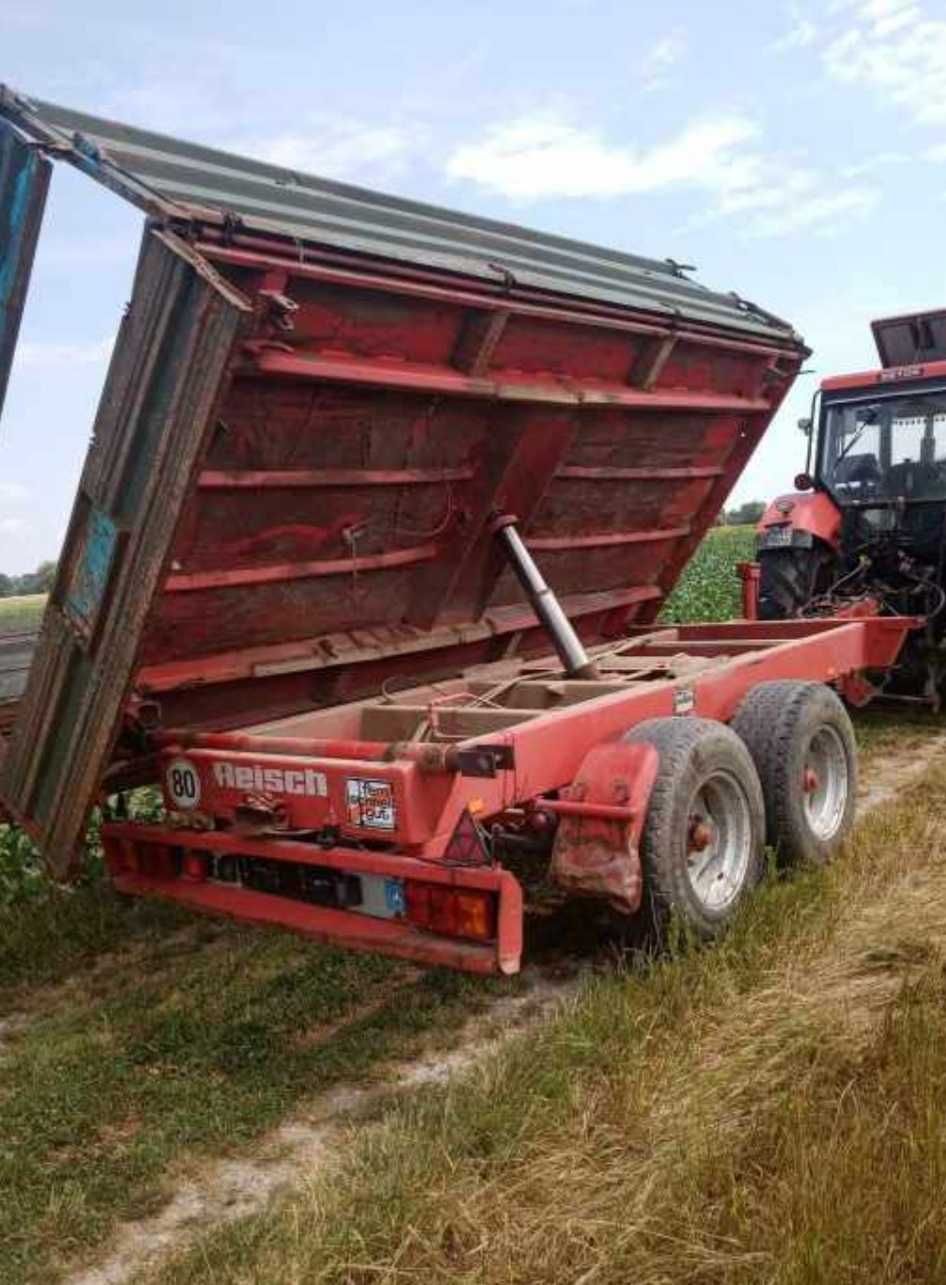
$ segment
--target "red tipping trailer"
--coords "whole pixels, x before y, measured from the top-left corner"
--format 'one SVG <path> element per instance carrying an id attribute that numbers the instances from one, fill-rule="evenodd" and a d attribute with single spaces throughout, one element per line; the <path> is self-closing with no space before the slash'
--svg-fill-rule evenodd
<path id="1" fill-rule="evenodd" d="M 847 716 L 831 691 L 893 663 L 912 620 L 874 618 L 658 628 L 652 622 L 788 390 L 807 350 L 789 326 L 739 298 L 702 289 L 674 263 L 647 260 L 335 184 L 29 100 L 0 91 L 4 297 L 0 389 L 12 354 L 52 157 L 72 164 L 142 208 L 147 218 L 131 303 L 121 325 L 49 607 L 16 723 L 0 760 L 0 799 L 39 842 L 56 877 L 76 870 L 88 812 L 98 798 L 160 781 L 167 813 L 159 825 L 111 819 L 102 833 L 116 886 L 361 947 L 477 971 L 516 971 L 521 958 L 522 898 L 516 855 L 547 855 L 550 877 L 564 894 L 604 898 L 621 914 L 674 908 L 712 934 L 760 875 L 765 831 L 785 848 L 823 856 L 850 824 L 855 766 Z M 792 807 L 781 815 L 782 770 L 793 773 Z"/>

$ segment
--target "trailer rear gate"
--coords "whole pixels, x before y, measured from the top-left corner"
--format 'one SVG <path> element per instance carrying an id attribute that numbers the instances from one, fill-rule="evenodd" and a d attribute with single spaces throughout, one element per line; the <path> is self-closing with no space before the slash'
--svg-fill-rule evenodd
<path id="1" fill-rule="evenodd" d="M 641 648 L 627 643 L 651 623 L 779 406 L 807 351 L 789 326 L 733 295 L 715 294 L 696 284 L 674 263 L 643 259 L 325 181 L 0 92 L 1 211 L 13 211 L 18 231 L 0 247 L 0 282 L 11 282 L 0 329 L 0 355 L 9 366 L 52 156 L 67 161 L 142 209 L 147 218 L 127 316 L 122 319 L 52 596 L 16 724 L 0 762 L 0 798 L 40 842 L 54 874 L 71 874 L 79 861 L 85 819 L 100 790 L 155 777 L 162 735 L 195 762 L 214 761 L 199 735 L 302 718 L 300 737 L 336 747 L 241 788 L 243 844 L 274 826 L 272 787 L 286 770 L 313 773 L 320 792 L 299 795 L 277 824 L 297 829 L 299 799 L 316 799 L 307 838 L 329 827 L 342 834 L 359 807 L 384 818 L 386 799 L 400 818 L 360 843 L 321 852 L 299 838 L 266 838 L 268 861 L 385 871 L 408 859 L 426 863 L 431 886 L 457 881 L 456 868 L 442 860 L 460 816 L 476 816 L 469 849 L 496 810 L 571 782 L 589 746 L 644 715 L 673 710 L 675 680 L 658 665 L 639 675 L 640 662 L 668 658 L 667 634 Z M 497 513 L 512 518 L 583 643 L 621 663 L 580 693 L 568 675 L 558 711 L 540 665 L 549 644 L 494 538 Z M 694 678 L 696 709 L 732 706 L 732 685 L 764 658 L 766 675 L 796 672 L 837 646 L 838 675 L 857 669 L 889 640 L 878 622 L 815 628 L 774 647 L 762 634 L 727 641 L 732 665 Z M 431 959 L 432 939 L 404 923 L 286 900 L 262 915 L 334 938 L 368 933 L 366 941 Z M 132 870 L 127 829 L 111 829 L 118 880 L 144 890 L 173 870 L 174 895 L 181 896 L 184 843 L 155 838 L 165 875 Z M 490 861 L 462 878 L 501 889 L 500 938 L 489 966 L 511 967 L 516 882 Z M 246 914 L 235 885 L 191 878 L 186 900 Z M 506 662 L 519 706 L 461 678 L 468 670 Z M 339 769 L 338 742 L 384 745 L 370 775 Z M 719 631 L 687 639 L 692 663 L 715 658 Z M 231 830 L 203 834 L 195 852 L 225 854 Z M 455 746 L 463 769 L 431 770 L 438 746 Z M 426 746 L 427 764 L 389 747 L 400 740 Z M 384 699 L 395 687 L 417 689 L 417 705 Z M 581 734 L 573 733 L 569 709 L 583 697 Z M 254 832 L 252 796 L 264 796 Z"/>

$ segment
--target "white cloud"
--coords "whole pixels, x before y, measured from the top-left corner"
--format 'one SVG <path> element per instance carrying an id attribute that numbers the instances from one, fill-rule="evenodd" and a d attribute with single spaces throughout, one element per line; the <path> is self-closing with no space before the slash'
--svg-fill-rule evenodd
<path id="1" fill-rule="evenodd" d="M 27 520 L 16 510 L 22 510 L 31 496 L 28 488 L 18 483 L 8 482 L 0 482 L 0 537 L 16 537 L 27 530 Z"/>
<path id="2" fill-rule="evenodd" d="M 648 51 L 641 63 L 640 68 L 645 93 L 665 88 L 670 84 L 669 71 L 684 58 L 687 48 L 686 35 L 681 31 L 674 31 L 657 41 Z"/>
<path id="3" fill-rule="evenodd" d="M 705 211 L 691 220 L 691 225 L 737 216 L 740 230 L 748 236 L 779 236 L 803 229 L 838 230 L 838 215 L 865 216 L 875 205 L 879 194 L 863 187 L 847 188 L 790 158 L 767 154 L 760 149 L 761 131 L 754 121 L 736 115 L 693 120 L 674 136 L 647 147 L 609 140 L 600 133 L 547 114 L 535 114 L 492 126 L 481 140 L 458 147 L 447 160 L 447 174 L 451 179 L 471 181 L 520 203 L 552 198 L 605 199 L 645 195 L 667 190 L 687 190 L 705 196 Z"/>
<path id="4" fill-rule="evenodd" d="M 813 44 L 818 35 L 818 28 L 809 18 L 804 15 L 797 5 L 791 5 L 790 10 L 792 24 L 788 31 L 774 43 L 773 48 L 777 51 L 782 52 L 802 48 L 806 48 Z"/>
<path id="5" fill-rule="evenodd" d="M 98 341 L 66 343 L 25 341 L 18 345 L 15 357 L 17 368 L 34 369 L 47 369 L 55 367 L 66 369 L 71 366 L 90 366 L 107 364 L 115 341 L 113 335 Z"/>
<path id="6" fill-rule="evenodd" d="M 841 7 L 847 24 L 826 47 L 822 56 L 827 73 L 838 82 L 872 89 L 880 99 L 901 108 L 918 124 L 933 125 L 946 122 L 946 17 L 930 17 L 926 9 L 914 0 L 850 0 Z"/>
<path id="7" fill-rule="evenodd" d="M 839 231 L 853 218 L 864 218 L 875 208 L 880 198 L 880 192 L 869 188 L 852 188 L 835 193 L 809 197 L 802 201 L 786 201 L 778 208 L 759 215 L 755 220 L 750 230 L 754 236 L 781 236 L 803 230 L 814 230 L 824 234 L 833 234 Z"/>
<path id="8" fill-rule="evenodd" d="M 138 249 L 137 237 L 131 235 L 127 238 L 113 235 L 106 237 L 87 236 L 81 239 L 51 236 L 40 240 L 37 262 L 45 269 L 101 268 L 106 267 L 133 270 Z"/>
<path id="9" fill-rule="evenodd" d="M 924 159 L 936 163 L 941 163 L 946 162 L 946 143 L 934 145 L 924 152 Z"/>
<path id="10" fill-rule="evenodd" d="M 336 179 L 347 179 L 362 175 L 389 175 L 402 170 L 409 156 L 419 148 L 422 140 L 419 132 L 396 124 L 374 125 L 354 122 L 320 120 L 309 128 L 266 137 L 242 138 L 228 145 L 229 149 L 285 168 Z"/>
<path id="11" fill-rule="evenodd" d="M 482 140 L 458 146 L 446 161 L 448 178 L 469 180 L 520 202 L 552 197 L 609 197 L 649 192 L 672 186 L 723 186 L 727 170 L 740 164 L 734 149 L 754 138 L 758 131 L 753 123 L 737 116 L 693 121 L 672 139 L 648 148 L 612 143 L 593 130 L 579 128 L 553 116 L 535 114 L 493 126 Z"/>
<path id="12" fill-rule="evenodd" d="M 882 169 L 911 162 L 913 158 L 909 153 L 901 152 L 887 151 L 868 156 L 859 161 L 843 167 L 840 172 L 843 177 L 848 179 L 860 177 L 870 174 Z"/>

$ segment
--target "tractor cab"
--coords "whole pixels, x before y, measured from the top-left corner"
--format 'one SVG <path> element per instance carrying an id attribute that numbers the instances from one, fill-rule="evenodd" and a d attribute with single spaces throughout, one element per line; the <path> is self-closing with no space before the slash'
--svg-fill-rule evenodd
<path id="1" fill-rule="evenodd" d="M 797 493 L 778 497 L 764 513 L 759 530 L 760 612 L 765 618 L 832 613 L 851 608 L 859 599 L 881 604 L 881 610 L 926 616 L 931 623 L 926 642 L 939 645 L 946 619 L 946 310 L 881 319 L 871 324 L 882 366 L 878 369 L 827 378 L 821 385 L 817 427 L 809 448 L 809 470 L 796 478 Z M 930 686 L 927 666 L 921 685 Z"/>
<path id="2" fill-rule="evenodd" d="M 946 378 L 938 386 L 902 393 L 889 384 L 879 396 L 877 386 L 858 391 L 847 389 L 832 397 L 825 393 L 822 406 L 817 476 L 840 507 L 946 501 Z"/>
<path id="3" fill-rule="evenodd" d="M 946 502 L 946 309 L 934 312 L 909 314 L 873 321 L 872 330 L 882 366 L 879 370 L 830 378 L 823 382 L 815 467 L 815 484 L 823 487 L 841 507 L 901 506 L 914 501 L 936 503 Z"/>

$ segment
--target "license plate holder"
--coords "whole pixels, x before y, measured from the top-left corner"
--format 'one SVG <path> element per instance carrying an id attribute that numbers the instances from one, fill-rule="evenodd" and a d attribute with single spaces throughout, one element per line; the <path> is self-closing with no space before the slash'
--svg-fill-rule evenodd
<path id="1" fill-rule="evenodd" d="M 789 525 L 768 528 L 763 534 L 760 544 L 760 548 L 773 548 L 792 547 L 794 534 L 793 528 Z"/>

